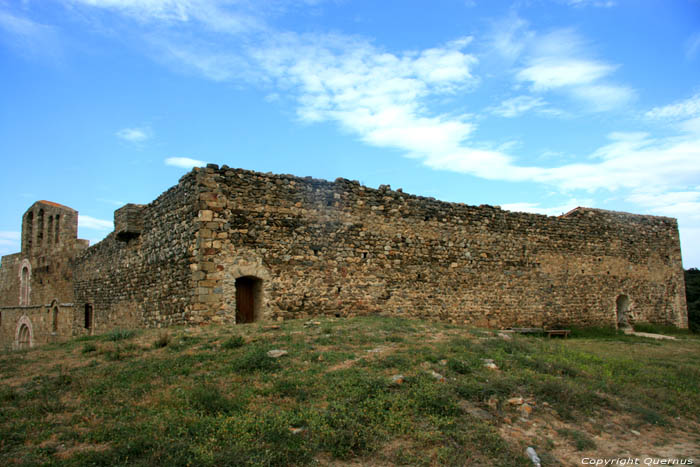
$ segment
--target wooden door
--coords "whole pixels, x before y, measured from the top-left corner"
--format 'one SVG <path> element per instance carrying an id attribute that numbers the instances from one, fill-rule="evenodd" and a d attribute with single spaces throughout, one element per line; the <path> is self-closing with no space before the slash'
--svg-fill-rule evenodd
<path id="1" fill-rule="evenodd" d="M 236 280 L 236 302 L 237 306 L 236 319 L 236 323 L 249 323 L 254 322 L 255 316 L 254 289 L 255 279 L 250 277 L 243 277 Z"/>

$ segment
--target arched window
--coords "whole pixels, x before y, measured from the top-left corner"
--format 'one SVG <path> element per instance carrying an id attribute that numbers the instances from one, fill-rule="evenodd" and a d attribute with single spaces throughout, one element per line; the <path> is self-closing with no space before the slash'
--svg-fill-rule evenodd
<path id="1" fill-rule="evenodd" d="M 31 250 L 33 242 L 33 231 L 34 215 L 32 210 L 27 215 L 24 235 L 25 241 L 25 246 L 27 251 Z"/>
<path id="2" fill-rule="evenodd" d="M 55 227 L 54 225 L 55 231 L 55 239 L 54 243 L 57 245 L 59 244 L 59 240 L 60 236 L 59 237 L 60 225 L 60 215 L 57 214 L 55 217 Z"/>
<path id="3" fill-rule="evenodd" d="M 54 306 L 53 310 L 52 311 L 52 332 L 55 333 L 58 331 L 58 318 L 59 310 L 58 306 Z"/>
<path id="4" fill-rule="evenodd" d="M 84 316 L 84 326 L 87 330 L 91 331 L 94 325 L 94 313 L 93 308 L 91 304 L 87 303 L 86 305 L 85 303 Z"/>
<path id="5" fill-rule="evenodd" d="M 37 238 L 37 245 L 38 247 L 42 247 L 44 235 L 44 210 L 40 209 L 38 217 Z"/>
<path id="6" fill-rule="evenodd" d="M 49 216 L 48 218 L 47 235 L 47 244 L 51 246 L 53 239 L 53 216 Z"/>
<path id="7" fill-rule="evenodd" d="M 21 270 L 20 285 L 20 289 L 19 306 L 28 306 L 30 303 L 29 296 L 30 298 L 30 281 L 31 277 L 30 268 L 28 265 L 24 265 Z"/>

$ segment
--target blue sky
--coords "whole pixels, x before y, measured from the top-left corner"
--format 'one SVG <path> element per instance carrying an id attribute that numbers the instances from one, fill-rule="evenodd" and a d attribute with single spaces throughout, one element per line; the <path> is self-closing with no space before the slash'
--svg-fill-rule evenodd
<path id="1" fill-rule="evenodd" d="M 149 203 L 194 165 L 210 162 L 260 171 L 326 178 L 346 177 L 374 188 L 381 184 L 449 201 L 557 215 L 579 206 L 676 217 L 679 221 L 685 268 L 700 265 L 700 0 L 648 1 L 598 0 L 487 1 L 195 0 L 0 0 L 0 194 L 4 201 L 0 217 L 0 255 L 19 251 L 20 216 L 35 200 L 46 199 L 70 206 L 80 212 L 80 236 L 97 242 L 112 230 L 113 211 L 124 203 Z"/>

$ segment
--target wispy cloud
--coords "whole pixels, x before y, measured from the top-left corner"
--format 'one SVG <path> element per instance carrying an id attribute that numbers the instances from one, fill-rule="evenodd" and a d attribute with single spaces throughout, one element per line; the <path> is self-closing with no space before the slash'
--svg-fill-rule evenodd
<path id="1" fill-rule="evenodd" d="M 164 160 L 166 165 L 190 169 L 194 167 L 200 167 L 206 165 L 206 162 L 199 160 L 190 158 L 182 157 L 172 157 Z"/>
<path id="2" fill-rule="evenodd" d="M 689 37 L 686 42 L 685 47 L 685 55 L 688 60 L 693 60 L 697 57 L 700 52 L 700 32 L 696 32 Z"/>
<path id="3" fill-rule="evenodd" d="M 649 118 L 660 119 L 672 119 L 693 117 L 700 115 L 700 94 L 695 94 L 695 95 L 685 100 L 664 106 L 654 108 L 646 112 L 645 116 Z"/>
<path id="4" fill-rule="evenodd" d="M 239 34 L 264 29 L 264 24 L 254 12 L 256 7 L 262 8 L 256 4 L 250 4 L 246 2 L 207 0 L 67 0 L 72 3 L 107 9 L 125 14 L 140 22 L 161 22 L 173 24 L 192 22 L 198 23 L 213 31 L 231 34 Z"/>
<path id="5" fill-rule="evenodd" d="M 700 94 L 696 94 L 689 98 L 669 105 L 653 108 L 645 113 L 645 117 L 655 120 L 667 121 L 674 125 L 683 132 L 689 133 L 700 137 Z"/>
<path id="6" fill-rule="evenodd" d="M 584 206 L 590 206 L 594 203 L 593 199 L 579 199 L 573 198 L 560 205 L 547 207 L 543 206 L 539 203 L 520 202 L 503 204 L 501 208 L 505 210 L 519 212 L 525 212 L 549 215 L 550 216 L 556 216 L 561 215 L 577 207 Z"/>
<path id="7" fill-rule="evenodd" d="M 113 221 L 104 220 L 92 217 L 84 214 L 80 214 L 78 218 L 79 228 L 102 231 L 107 231 L 113 229 Z"/>
<path id="8" fill-rule="evenodd" d="M 493 113 L 500 116 L 508 118 L 518 117 L 527 112 L 534 109 L 540 109 L 546 106 L 546 102 L 542 99 L 543 98 L 523 95 L 524 96 L 519 96 L 502 101 L 499 106 L 488 109 Z"/>
<path id="9" fill-rule="evenodd" d="M 125 128 L 120 130 L 116 132 L 116 136 L 126 141 L 133 143 L 140 143 L 144 142 L 150 138 L 150 129 L 146 128 L 136 128 Z"/>
<path id="10" fill-rule="evenodd" d="M 62 46 L 62 42 L 56 29 L 51 26 L 45 25 L 24 17 L 0 9 L 0 42 L 4 42 L 14 49 L 25 58 L 35 58 L 40 57 L 54 62 L 60 60 L 63 54 Z"/>
<path id="11" fill-rule="evenodd" d="M 334 121 L 357 135 L 364 141 L 375 146 L 399 148 L 411 153 L 423 154 L 455 147 L 471 133 L 473 126 L 465 117 L 442 115 L 431 115 L 427 108 L 426 98 L 435 94 L 448 95 L 473 83 L 471 68 L 477 59 L 463 50 L 469 42 L 468 38 L 457 40 L 442 47 L 400 54 L 393 54 L 376 48 L 368 43 L 335 36 L 320 37 L 292 37 L 285 43 L 252 52 L 265 71 L 277 81 L 281 88 L 296 90 L 299 117 L 307 122 Z"/>
<path id="12" fill-rule="evenodd" d="M 122 206 L 127 204 L 121 201 L 108 199 L 101 198 L 98 198 L 97 201 L 116 206 Z"/>
<path id="13" fill-rule="evenodd" d="M 581 7 L 588 6 L 608 8 L 616 6 L 616 2 L 612 0 L 565 0 L 568 5 L 576 7 Z"/>
<path id="14" fill-rule="evenodd" d="M 0 231 L 0 246 L 18 246 L 20 239 L 20 232 L 10 231 Z"/>
<path id="15" fill-rule="evenodd" d="M 515 76 L 521 81 L 528 81 L 532 83 L 532 88 L 536 91 L 545 91 L 567 86 L 588 85 L 609 74 L 615 68 L 606 64 L 588 60 L 560 57 L 545 57 L 534 59 Z"/>
<path id="16" fill-rule="evenodd" d="M 516 80 L 530 84 L 533 92 L 545 92 L 554 91 L 566 93 L 593 111 L 605 111 L 620 107 L 631 101 L 635 96 L 634 90 L 626 86 L 609 82 L 609 76 L 619 67 L 591 57 L 585 41 L 572 29 L 561 29 L 533 38 L 526 53 L 524 64 L 515 75 Z"/>

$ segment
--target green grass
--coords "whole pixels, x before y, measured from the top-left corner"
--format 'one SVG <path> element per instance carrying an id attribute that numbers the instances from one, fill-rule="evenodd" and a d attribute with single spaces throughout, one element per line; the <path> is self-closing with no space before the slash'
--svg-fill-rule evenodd
<path id="1" fill-rule="evenodd" d="M 0 353 L 0 465 L 307 465 L 342 462 L 370 465 L 532 465 L 523 453 L 527 445 L 535 445 L 543 460 L 568 465 L 577 459 L 554 459 L 554 441 L 506 439 L 501 428 L 519 418 L 518 408 L 506 401 L 520 396 L 534 403 L 533 418 L 548 413 L 560 423 L 552 432 L 575 451 L 595 451 L 598 432 L 588 432 L 585 426 L 601 426 L 617 416 L 639 431 L 659 426 L 668 431 L 689 422 L 700 423 L 700 339 L 657 342 L 604 330 L 577 330 L 572 340 L 517 336 L 507 341 L 488 331 L 466 329 L 442 323 L 374 316 L 348 319 L 319 319 L 321 326 L 304 327 L 304 321 L 288 321 L 271 331 L 259 326 L 212 326 L 207 328 L 127 331 L 121 330 L 21 352 Z M 285 349 L 289 354 L 276 359 L 266 354 L 271 349 Z M 489 417 L 474 416 L 467 408 L 476 407 Z M 499 370 L 485 368 L 484 359 L 493 360 Z M 400 384 L 391 381 L 396 373 L 405 376 Z M 444 376 L 440 382 L 431 372 Z"/>

